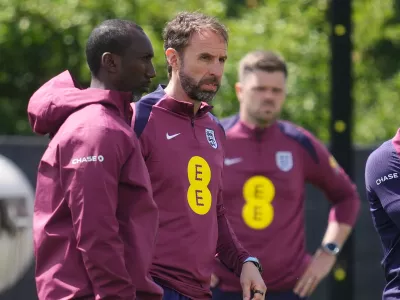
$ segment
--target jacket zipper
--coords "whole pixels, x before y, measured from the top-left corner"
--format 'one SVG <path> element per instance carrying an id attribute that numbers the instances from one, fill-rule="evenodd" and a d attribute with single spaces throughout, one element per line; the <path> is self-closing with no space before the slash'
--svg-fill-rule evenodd
<path id="1" fill-rule="evenodd" d="M 262 137 L 261 133 L 257 132 L 256 133 L 257 146 L 258 154 L 261 158 L 262 156 Z"/>
<path id="2" fill-rule="evenodd" d="M 193 134 L 196 140 L 198 140 L 196 135 L 195 126 L 195 117 L 191 117 L 191 125 Z"/>

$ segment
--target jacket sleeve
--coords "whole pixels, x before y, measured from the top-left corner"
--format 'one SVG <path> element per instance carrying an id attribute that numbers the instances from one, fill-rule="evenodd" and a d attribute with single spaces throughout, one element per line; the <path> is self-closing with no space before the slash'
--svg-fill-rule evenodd
<path id="1" fill-rule="evenodd" d="M 72 133 L 70 138 L 60 147 L 59 155 L 61 182 L 65 197 L 71 212 L 74 232 L 76 237 L 77 249 L 81 252 L 84 264 L 96 295 L 96 299 L 135 299 L 135 290 L 125 264 L 124 255 L 124 245 L 119 235 L 119 225 L 116 215 L 118 203 L 118 187 L 120 170 L 124 163 L 126 154 L 122 149 L 119 137 L 123 134 L 108 129 L 95 127 L 91 128 L 80 129 Z"/>
<path id="2" fill-rule="evenodd" d="M 329 221 L 335 221 L 353 226 L 357 218 L 360 207 L 360 199 L 356 189 L 355 185 L 329 152 L 325 146 L 309 133 L 307 133 L 311 140 L 316 151 L 316 155 L 317 161 L 313 159 L 308 154 L 305 160 L 306 180 L 322 190 L 332 205 L 329 216 Z"/>
<path id="3" fill-rule="evenodd" d="M 222 191 L 220 191 L 218 199 L 217 209 L 218 227 L 217 257 L 221 262 L 224 265 L 233 272 L 234 272 L 236 276 L 240 276 L 242 269 L 243 264 L 246 259 L 250 256 L 248 252 L 244 249 L 238 240 L 225 214 L 225 209 L 222 202 Z"/>

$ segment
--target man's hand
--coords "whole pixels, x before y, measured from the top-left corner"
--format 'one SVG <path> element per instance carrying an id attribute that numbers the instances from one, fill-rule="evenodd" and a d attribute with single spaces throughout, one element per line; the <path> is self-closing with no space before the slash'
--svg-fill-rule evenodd
<path id="1" fill-rule="evenodd" d="M 243 299 L 246 300 L 264 300 L 267 288 L 263 280 L 259 271 L 255 265 L 251 262 L 247 262 L 243 264 L 240 280 L 243 292 Z M 254 297 L 251 299 L 251 292 L 254 292 Z"/>
<path id="2" fill-rule="evenodd" d="M 336 257 L 327 253 L 320 249 L 315 253 L 315 254 L 309 266 L 303 275 L 298 282 L 294 289 L 294 293 L 302 297 L 308 297 L 312 294 L 319 283 L 323 279 L 329 274 L 333 267 L 336 261 Z"/>

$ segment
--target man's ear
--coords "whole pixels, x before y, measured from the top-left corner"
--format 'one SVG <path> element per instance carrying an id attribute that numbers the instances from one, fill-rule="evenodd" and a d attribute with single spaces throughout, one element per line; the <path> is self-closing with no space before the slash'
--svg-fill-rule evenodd
<path id="1" fill-rule="evenodd" d="M 101 58 L 101 61 L 102 67 L 110 73 L 117 73 L 119 68 L 120 68 L 121 62 L 121 58 L 118 56 L 109 52 L 104 52 Z"/>
<path id="2" fill-rule="evenodd" d="M 166 57 L 168 64 L 169 65 L 170 65 L 173 71 L 175 70 L 179 70 L 181 63 L 179 54 L 176 50 L 172 48 L 168 48 L 165 52 Z"/>
<path id="3" fill-rule="evenodd" d="M 235 90 L 238 101 L 241 102 L 242 86 L 240 82 L 236 82 L 235 85 Z"/>

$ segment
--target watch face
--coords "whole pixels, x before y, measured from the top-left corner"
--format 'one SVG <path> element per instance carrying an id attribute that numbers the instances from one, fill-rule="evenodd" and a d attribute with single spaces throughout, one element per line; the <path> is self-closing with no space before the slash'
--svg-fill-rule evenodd
<path id="1" fill-rule="evenodd" d="M 250 257 L 246 259 L 245 262 L 248 262 L 246 261 L 250 262 L 254 262 L 259 263 L 258 259 L 255 257 Z"/>
<path id="2" fill-rule="evenodd" d="M 337 247 L 333 244 L 330 243 L 326 245 L 329 250 L 334 251 L 336 248 Z"/>
<path id="3" fill-rule="evenodd" d="M 335 254 L 337 254 L 339 251 L 339 249 L 337 245 L 333 243 L 329 243 L 324 246 L 328 249 L 327 250 Z"/>

